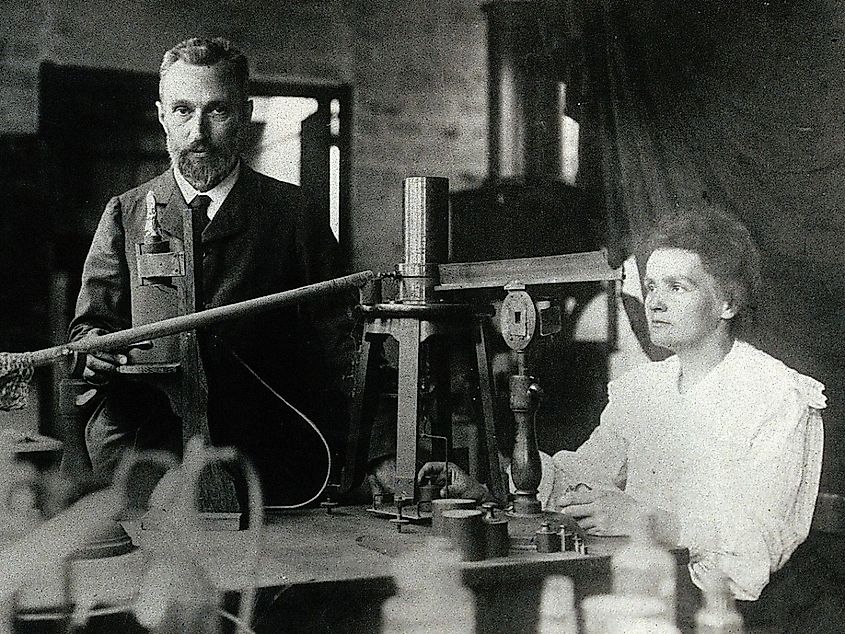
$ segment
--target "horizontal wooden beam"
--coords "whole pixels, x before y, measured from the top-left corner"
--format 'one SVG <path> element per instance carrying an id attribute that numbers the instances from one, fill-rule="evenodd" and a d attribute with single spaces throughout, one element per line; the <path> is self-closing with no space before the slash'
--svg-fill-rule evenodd
<path id="1" fill-rule="evenodd" d="M 612 280 L 620 280 L 624 277 L 621 268 L 616 269 L 609 267 L 605 251 L 584 252 L 550 256 L 462 263 L 439 264 L 440 284 L 434 288 L 439 291 L 450 291 L 468 289 L 502 287 L 513 282 L 520 282 L 526 285 L 555 284 Z"/>

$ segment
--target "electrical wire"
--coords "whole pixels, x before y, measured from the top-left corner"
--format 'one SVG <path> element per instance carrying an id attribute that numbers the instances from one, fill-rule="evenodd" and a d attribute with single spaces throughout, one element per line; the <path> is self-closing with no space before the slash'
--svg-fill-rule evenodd
<path id="1" fill-rule="evenodd" d="M 263 507 L 268 510 L 289 510 L 301 508 L 310 504 L 319 498 L 323 493 L 328 485 L 331 473 L 332 463 L 331 450 L 327 440 L 314 422 L 304 413 L 286 399 L 270 385 L 232 349 L 228 350 L 233 356 L 252 376 L 274 396 L 306 422 L 317 435 L 322 442 L 326 452 L 327 464 L 325 479 L 316 494 L 309 499 L 303 502 L 291 505 L 272 505 Z"/>
<path id="2" fill-rule="evenodd" d="M 274 396 L 307 423 L 320 439 L 326 451 L 327 465 L 324 481 L 315 495 L 303 502 L 291 505 L 276 505 L 263 507 L 270 510 L 287 510 L 300 508 L 311 503 L 320 497 L 327 487 L 330 478 L 332 462 L 331 455 L 331 450 L 327 440 L 314 422 L 305 414 L 286 399 L 268 383 L 234 351 L 229 350 L 233 356 L 252 376 Z M 85 620 L 95 617 L 119 614 L 127 612 L 134 613 L 133 603 L 123 603 L 118 605 L 95 608 L 89 608 L 84 611 Z M 32 613 L 21 613 L 16 615 L 17 619 L 23 621 L 48 621 L 67 618 L 67 613 L 54 611 Z M 239 631 L 243 631 L 247 634 L 256 634 L 244 620 L 218 607 L 218 613 L 236 625 Z M 252 601 L 252 597 L 247 594 L 242 600 Z"/>
<path id="3" fill-rule="evenodd" d="M 239 618 L 234 615 L 223 609 L 218 607 L 217 610 L 219 615 L 227 619 L 236 625 L 239 631 L 245 632 L 247 634 L 258 634 L 249 625 Z"/>

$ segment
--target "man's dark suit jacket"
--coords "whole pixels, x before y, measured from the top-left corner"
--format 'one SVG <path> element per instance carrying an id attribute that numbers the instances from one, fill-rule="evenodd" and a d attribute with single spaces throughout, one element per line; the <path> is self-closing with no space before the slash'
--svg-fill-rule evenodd
<path id="1" fill-rule="evenodd" d="M 322 481 L 325 465 L 315 434 L 235 360 L 232 350 L 278 392 L 310 415 L 326 434 L 338 457 L 344 441 L 347 426 L 343 381 L 350 373 L 354 350 L 348 296 L 331 298 L 219 324 L 199 333 L 200 347 L 209 387 L 209 423 L 213 444 L 238 446 L 252 458 L 261 474 L 268 503 L 295 503 Z M 337 245 L 324 217 L 313 211 L 298 187 L 266 177 L 242 164 L 239 180 L 202 234 L 204 307 L 215 307 L 289 289 L 338 276 Z M 149 190 L 155 193 L 163 235 L 182 239 L 182 215 L 187 206 L 171 170 L 109 201 L 97 229 L 85 265 L 70 338 L 75 341 L 94 327 L 112 331 L 131 327 L 130 286 L 139 284 L 135 262 L 136 244 L 144 242 L 145 196 Z M 118 376 L 106 389 L 107 399 L 123 399 L 119 411 L 142 422 L 153 420 L 148 408 L 168 405 L 148 387 Z"/>

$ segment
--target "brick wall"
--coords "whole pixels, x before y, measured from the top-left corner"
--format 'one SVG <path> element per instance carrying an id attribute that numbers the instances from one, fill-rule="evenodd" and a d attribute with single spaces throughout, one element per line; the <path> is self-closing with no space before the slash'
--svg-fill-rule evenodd
<path id="1" fill-rule="evenodd" d="M 354 22 L 354 67 L 358 70 L 355 79 L 354 196 L 356 216 L 352 239 L 362 260 L 384 270 L 401 259 L 401 181 L 407 175 L 433 175 L 449 177 L 452 190 L 479 184 L 486 171 L 486 26 L 479 2 L 442 0 L 397 3 L 386 0 L 360 0 Z M 374 228 L 381 241 L 368 238 Z"/>

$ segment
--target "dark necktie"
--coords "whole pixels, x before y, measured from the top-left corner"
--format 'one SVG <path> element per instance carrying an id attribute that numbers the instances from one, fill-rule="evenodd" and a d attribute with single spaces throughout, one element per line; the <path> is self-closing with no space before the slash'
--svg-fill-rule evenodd
<path id="1" fill-rule="evenodd" d="M 207 212 L 212 200 L 208 195 L 199 194 L 188 204 L 192 211 L 194 231 L 197 232 L 197 230 L 201 236 L 202 231 L 209 222 Z"/>
<path id="2" fill-rule="evenodd" d="M 202 237 L 203 230 L 210 221 L 208 217 L 207 213 L 211 200 L 210 196 L 199 194 L 189 204 L 192 216 L 193 238 L 195 298 L 196 309 L 200 311 L 203 307 L 205 299 L 203 295 L 203 260 Z"/>

